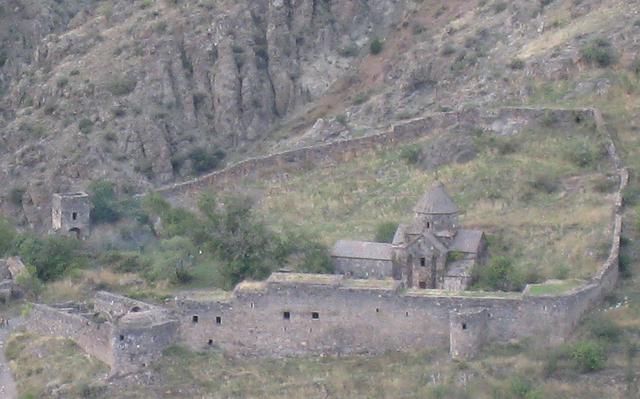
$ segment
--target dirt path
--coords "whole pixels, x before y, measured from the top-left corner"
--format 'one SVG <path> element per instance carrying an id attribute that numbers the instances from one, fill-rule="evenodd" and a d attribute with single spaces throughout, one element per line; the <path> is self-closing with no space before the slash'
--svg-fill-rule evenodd
<path id="1" fill-rule="evenodd" d="M 9 364 L 4 354 L 5 344 L 10 334 L 12 329 L 16 327 L 17 319 L 11 319 L 9 328 L 1 328 L 0 331 L 0 398 L 13 399 L 17 399 L 18 397 L 15 381 L 10 371 Z"/>

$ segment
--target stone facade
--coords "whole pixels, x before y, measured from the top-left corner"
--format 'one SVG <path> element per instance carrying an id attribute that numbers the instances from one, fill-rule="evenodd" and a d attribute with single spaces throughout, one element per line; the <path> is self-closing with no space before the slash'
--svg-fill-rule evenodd
<path id="1" fill-rule="evenodd" d="M 380 279 L 392 277 L 401 281 L 405 286 L 423 289 L 443 289 L 453 291 L 465 290 L 472 282 L 472 269 L 477 265 L 481 265 L 486 258 L 486 241 L 483 231 L 459 229 L 458 222 L 459 209 L 447 193 L 443 185 L 438 182 L 420 198 L 414 209 L 415 215 L 411 224 L 399 226 L 392 244 L 339 240 L 330 252 L 336 272 L 350 277 L 368 279 Z"/>
<path id="2" fill-rule="evenodd" d="M 614 289 L 617 281 L 623 206 L 622 193 L 629 179 L 628 171 L 623 167 L 598 110 L 557 111 L 557 123 L 583 123 L 585 116 L 591 116 L 605 137 L 609 137 L 609 154 L 618 172 L 619 182 L 612 222 L 612 240 L 608 258 L 593 277 L 579 286 L 561 294 L 533 295 L 530 285 L 521 293 L 486 292 L 472 293 L 458 290 L 468 276 L 453 270 L 464 270 L 464 262 L 480 262 L 484 237 L 458 228 L 454 213 L 450 212 L 427 218 L 416 215 L 421 227 L 412 240 L 414 230 L 409 225 L 402 234 L 413 242 L 399 258 L 394 247 L 390 259 L 401 258 L 413 267 L 392 267 L 391 278 L 361 279 L 340 275 L 324 275 L 289 273 L 274 273 L 266 282 L 241 282 L 233 292 L 221 296 L 191 295 L 177 296 L 165 309 L 106 293 L 98 293 L 91 311 L 73 307 L 65 309 L 34 305 L 27 324 L 34 332 L 71 338 L 87 351 L 112 366 L 112 372 L 129 372 L 147 366 L 171 343 L 182 343 L 199 350 L 218 349 L 234 355 L 267 356 L 298 356 L 314 354 L 371 354 L 392 351 L 413 351 L 434 348 L 448 348 L 454 359 L 470 358 L 487 342 L 509 342 L 528 338 L 541 345 L 559 344 L 571 333 L 582 317 Z M 544 112 L 532 109 L 511 109 L 508 113 L 513 123 L 502 122 L 497 128 L 513 131 L 527 115 Z M 441 275 L 443 289 L 419 289 L 406 283 L 418 278 L 438 282 Z M 431 250 L 430 267 L 416 266 L 415 260 Z M 383 246 L 374 248 L 385 263 L 388 249 Z M 400 234 L 395 246 L 406 243 Z M 456 228 L 457 234 L 444 234 Z"/>
<path id="3" fill-rule="evenodd" d="M 91 203 L 88 194 L 81 192 L 75 193 L 57 193 L 53 195 L 52 204 L 52 228 L 56 233 L 64 235 L 70 235 L 82 239 L 87 238 L 90 233 L 90 219 Z"/>
<path id="4" fill-rule="evenodd" d="M 27 316 L 27 324 L 31 330 L 45 335 L 66 337 L 73 340 L 84 350 L 110 366 L 113 373 L 127 374 L 148 366 L 161 355 L 163 349 L 177 341 L 178 323 L 165 309 L 109 293 L 98 292 L 92 302 L 79 304 L 69 303 L 53 306 L 34 304 Z"/>

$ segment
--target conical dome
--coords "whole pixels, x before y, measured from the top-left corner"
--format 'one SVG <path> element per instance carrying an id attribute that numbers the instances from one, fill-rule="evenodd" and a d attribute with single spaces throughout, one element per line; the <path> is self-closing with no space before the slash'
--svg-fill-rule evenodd
<path id="1" fill-rule="evenodd" d="M 418 201 L 413 211 L 419 214 L 454 214 L 459 212 L 457 205 L 455 203 L 447 193 L 443 184 L 439 182 L 431 187 Z"/>

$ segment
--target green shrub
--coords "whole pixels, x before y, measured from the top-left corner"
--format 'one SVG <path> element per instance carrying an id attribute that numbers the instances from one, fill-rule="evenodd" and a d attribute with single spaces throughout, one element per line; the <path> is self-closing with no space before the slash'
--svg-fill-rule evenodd
<path id="1" fill-rule="evenodd" d="M 565 159 L 582 168 L 590 168 L 595 167 L 598 162 L 604 157 L 606 152 L 605 148 L 596 142 L 594 143 L 592 139 L 582 137 L 580 138 L 575 138 L 567 143 L 564 149 L 564 155 Z"/>
<path id="2" fill-rule="evenodd" d="M 618 342 L 624 331 L 610 316 L 600 313 L 594 315 L 585 321 L 588 330 L 594 338 L 604 340 L 611 342 Z"/>
<path id="3" fill-rule="evenodd" d="M 13 205 L 17 207 L 22 207 L 23 197 L 26 192 L 26 189 L 23 187 L 15 187 L 10 190 L 9 195 L 9 200 Z"/>
<path id="4" fill-rule="evenodd" d="M 93 123 L 90 119 L 86 118 L 84 118 L 79 121 L 78 125 L 79 129 L 83 134 L 90 134 L 93 128 Z"/>
<path id="5" fill-rule="evenodd" d="M 8 254 L 11 249 L 12 249 L 14 241 L 16 237 L 16 232 L 12 225 L 6 220 L 0 217 L 0 258 L 1 258 Z"/>
<path id="6" fill-rule="evenodd" d="M 510 69 L 515 70 L 520 70 L 524 69 L 525 65 L 525 61 L 521 59 L 517 58 L 514 58 L 509 64 Z"/>
<path id="7" fill-rule="evenodd" d="M 500 2 L 496 2 L 493 7 L 495 14 L 498 14 L 506 10 L 507 6 L 508 6 L 506 2 L 498 1 Z"/>
<path id="8" fill-rule="evenodd" d="M 370 46 L 370 53 L 373 55 L 377 55 L 381 53 L 383 49 L 384 45 L 384 44 L 380 39 L 376 38 L 371 41 Z"/>
<path id="9" fill-rule="evenodd" d="M 131 77 L 121 76 L 122 77 L 117 77 L 110 81 L 107 85 L 107 90 L 111 92 L 114 96 L 123 96 L 129 94 L 134 91 L 137 85 L 137 80 Z"/>
<path id="10" fill-rule="evenodd" d="M 403 148 L 400 153 L 400 158 L 409 164 L 417 164 L 420 160 L 422 156 L 422 148 L 418 145 L 411 145 Z"/>
<path id="11" fill-rule="evenodd" d="M 448 56 L 453 54 L 457 51 L 456 50 L 455 46 L 450 43 L 445 43 L 442 48 L 441 51 L 441 55 L 446 56 Z"/>
<path id="12" fill-rule="evenodd" d="M 575 369 L 584 373 L 600 370 L 605 367 L 607 359 L 607 355 L 603 346 L 595 341 L 585 340 L 575 343 L 572 348 L 569 355 Z"/>
<path id="13" fill-rule="evenodd" d="M 492 258 L 488 264 L 484 265 L 477 265 L 473 270 L 474 279 L 477 281 L 476 286 L 483 289 L 506 291 L 521 291 L 525 283 L 523 278 L 514 268 L 511 260 L 503 256 L 497 256 Z"/>
<path id="14" fill-rule="evenodd" d="M 29 235 L 21 237 L 18 247 L 18 252 L 25 264 L 35 267 L 37 277 L 42 281 L 47 282 L 60 278 L 69 270 L 83 266 L 86 262 L 86 258 L 81 254 L 79 241 L 74 239 L 63 237 L 49 237 L 44 239 Z"/>
<path id="15" fill-rule="evenodd" d="M 205 149 L 207 148 L 199 147 L 194 149 L 188 154 L 188 158 L 192 161 L 192 167 L 194 172 L 199 174 L 208 172 L 217 168 L 220 163 L 224 158 L 226 154 L 221 150 L 216 150 L 212 151 Z"/>
<path id="16" fill-rule="evenodd" d="M 96 224 L 111 223 L 117 222 L 121 217 L 121 213 L 118 200 L 115 191 L 115 186 L 113 183 L 106 180 L 98 180 L 89 184 L 88 190 L 91 195 L 92 204 L 91 221 Z"/>
<path id="17" fill-rule="evenodd" d="M 58 78 L 56 84 L 58 88 L 62 88 L 66 87 L 69 81 L 69 79 L 65 76 Z"/>
<path id="18" fill-rule="evenodd" d="M 584 62 L 601 67 L 607 67 L 611 65 L 615 62 L 615 54 L 610 42 L 608 40 L 601 38 L 597 38 L 586 44 L 580 51 L 581 58 Z"/>
<path id="19" fill-rule="evenodd" d="M 385 243 L 392 243 L 395 234 L 398 228 L 398 222 L 384 222 L 376 225 L 375 230 L 374 242 Z"/>

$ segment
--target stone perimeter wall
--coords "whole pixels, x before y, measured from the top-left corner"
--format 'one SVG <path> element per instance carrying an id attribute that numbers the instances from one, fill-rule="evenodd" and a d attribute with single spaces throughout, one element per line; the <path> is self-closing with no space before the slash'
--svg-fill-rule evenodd
<path id="1" fill-rule="evenodd" d="M 571 333 L 583 315 L 599 303 L 603 297 L 614 289 L 618 279 L 618 266 L 622 217 L 622 193 L 628 182 L 628 171 L 623 167 L 612 138 L 598 109 L 556 110 L 517 108 L 506 108 L 485 116 L 477 112 L 466 114 L 451 113 L 415 121 L 395 128 L 390 133 L 363 139 L 359 143 L 371 143 L 356 149 L 341 143 L 345 150 L 329 156 L 331 145 L 315 149 L 302 149 L 298 154 L 322 154 L 333 159 L 350 152 L 373 148 L 374 144 L 387 143 L 428 133 L 428 129 L 462 123 L 472 123 L 503 134 L 510 134 L 535 120 L 548 117 L 558 123 L 581 123 L 592 121 L 599 132 L 608 139 L 608 152 L 620 178 L 612 221 L 612 241 L 608 258 L 595 275 L 585 284 L 562 295 L 533 296 L 528 286 L 522 293 L 505 294 L 493 293 L 468 293 L 452 294 L 436 290 L 402 290 L 395 288 L 350 287 L 348 282 L 332 284 L 318 284 L 307 281 L 295 282 L 267 281 L 248 289 L 241 285 L 235 290 L 232 298 L 221 301 L 176 301 L 176 309 L 181 327 L 182 340 L 193 348 L 219 347 L 231 353 L 262 356 L 285 356 L 311 354 L 376 353 L 392 350 L 408 351 L 439 347 L 456 347 L 456 357 L 468 357 L 485 342 L 506 342 L 530 338 L 545 344 L 559 344 Z M 248 175 L 236 171 L 211 175 L 206 179 L 186 184 L 191 189 L 233 176 Z M 284 154 L 250 161 L 277 164 Z M 480 310 L 486 310 L 486 319 L 481 324 L 477 320 Z M 170 191 L 183 189 L 175 185 Z"/>
<path id="2" fill-rule="evenodd" d="M 262 283 L 241 283 L 229 298 L 217 300 L 178 299 L 170 306 L 177 320 L 175 336 L 173 323 L 152 324 L 140 331 L 146 344 L 160 338 L 156 354 L 147 358 L 151 361 L 170 342 L 184 343 L 196 349 L 219 348 L 233 354 L 260 356 L 291 356 L 313 354 L 380 353 L 391 350 L 410 351 L 432 348 L 455 348 L 453 355 L 462 358 L 470 356 L 485 342 L 505 343 L 529 337 L 544 343 L 560 343 L 569 335 L 584 314 L 600 302 L 604 296 L 613 290 L 618 280 L 618 265 L 622 219 L 622 193 L 628 181 L 628 171 L 623 167 L 611 137 L 598 110 L 558 110 L 506 108 L 492 113 L 482 114 L 477 111 L 442 114 L 401 125 L 384 134 L 246 161 L 200 179 L 159 190 L 166 197 L 176 198 L 208 185 L 257 173 L 252 167 L 276 166 L 321 159 L 334 162 L 381 145 L 428 134 L 430 130 L 463 123 L 482 127 L 503 134 L 511 134 L 534 120 L 550 117 L 558 123 L 574 123 L 592 120 L 599 131 L 609 139 L 609 154 L 618 172 L 620 181 L 616 198 L 611 249 L 607 260 L 587 283 L 563 295 L 532 296 L 528 287 L 521 293 L 449 293 L 437 290 L 403 290 L 393 280 L 382 283 L 352 280 L 337 276 L 325 276 L 315 282 L 313 276 L 299 281 L 273 277 Z M 88 352 L 113 367 L 116 362 L 117 341 L 120 333 L 109 323 L 96 325 L 77 315 L 64 313 L 44 305 L 34 305 L 28 325 L 39 333 L 71 338 Z M 113 306 L 111 298 L 102 294 L 97 301 Z M 118 313 L 140 302 L 124 303 Z"/>
<path id="3" fill-rule="evenodd" d="M 194 209 L 196 196 L 208 187 L 222 186 L 237 183 L 241 178 L 275 177 L 286 178 L 289 173 L 309 167 L 325 167 L 348 161 L 361 155 L 391 145 L 395 145 L 430 135 L 435 131 L 455 127 L 480 128 L 505 135 L 517 133 L 522 127 L 553 121 L 555 126 L 574 125 L 576 121 L 585 122 L 594 119 L 594 109 L 565 109 L 507 107 L 494 110 L 469 109 L 462 111 L 438 113 L 423 118 L 419 118 L 391 126 L 387 131 L 363 137 L 332 142 L 327 144 L 301 148 L 269 155 L 247 159 L 230 165 L 225 168 L 188 181 L 165 186 L 154 190 L 175 205 Z"/>

